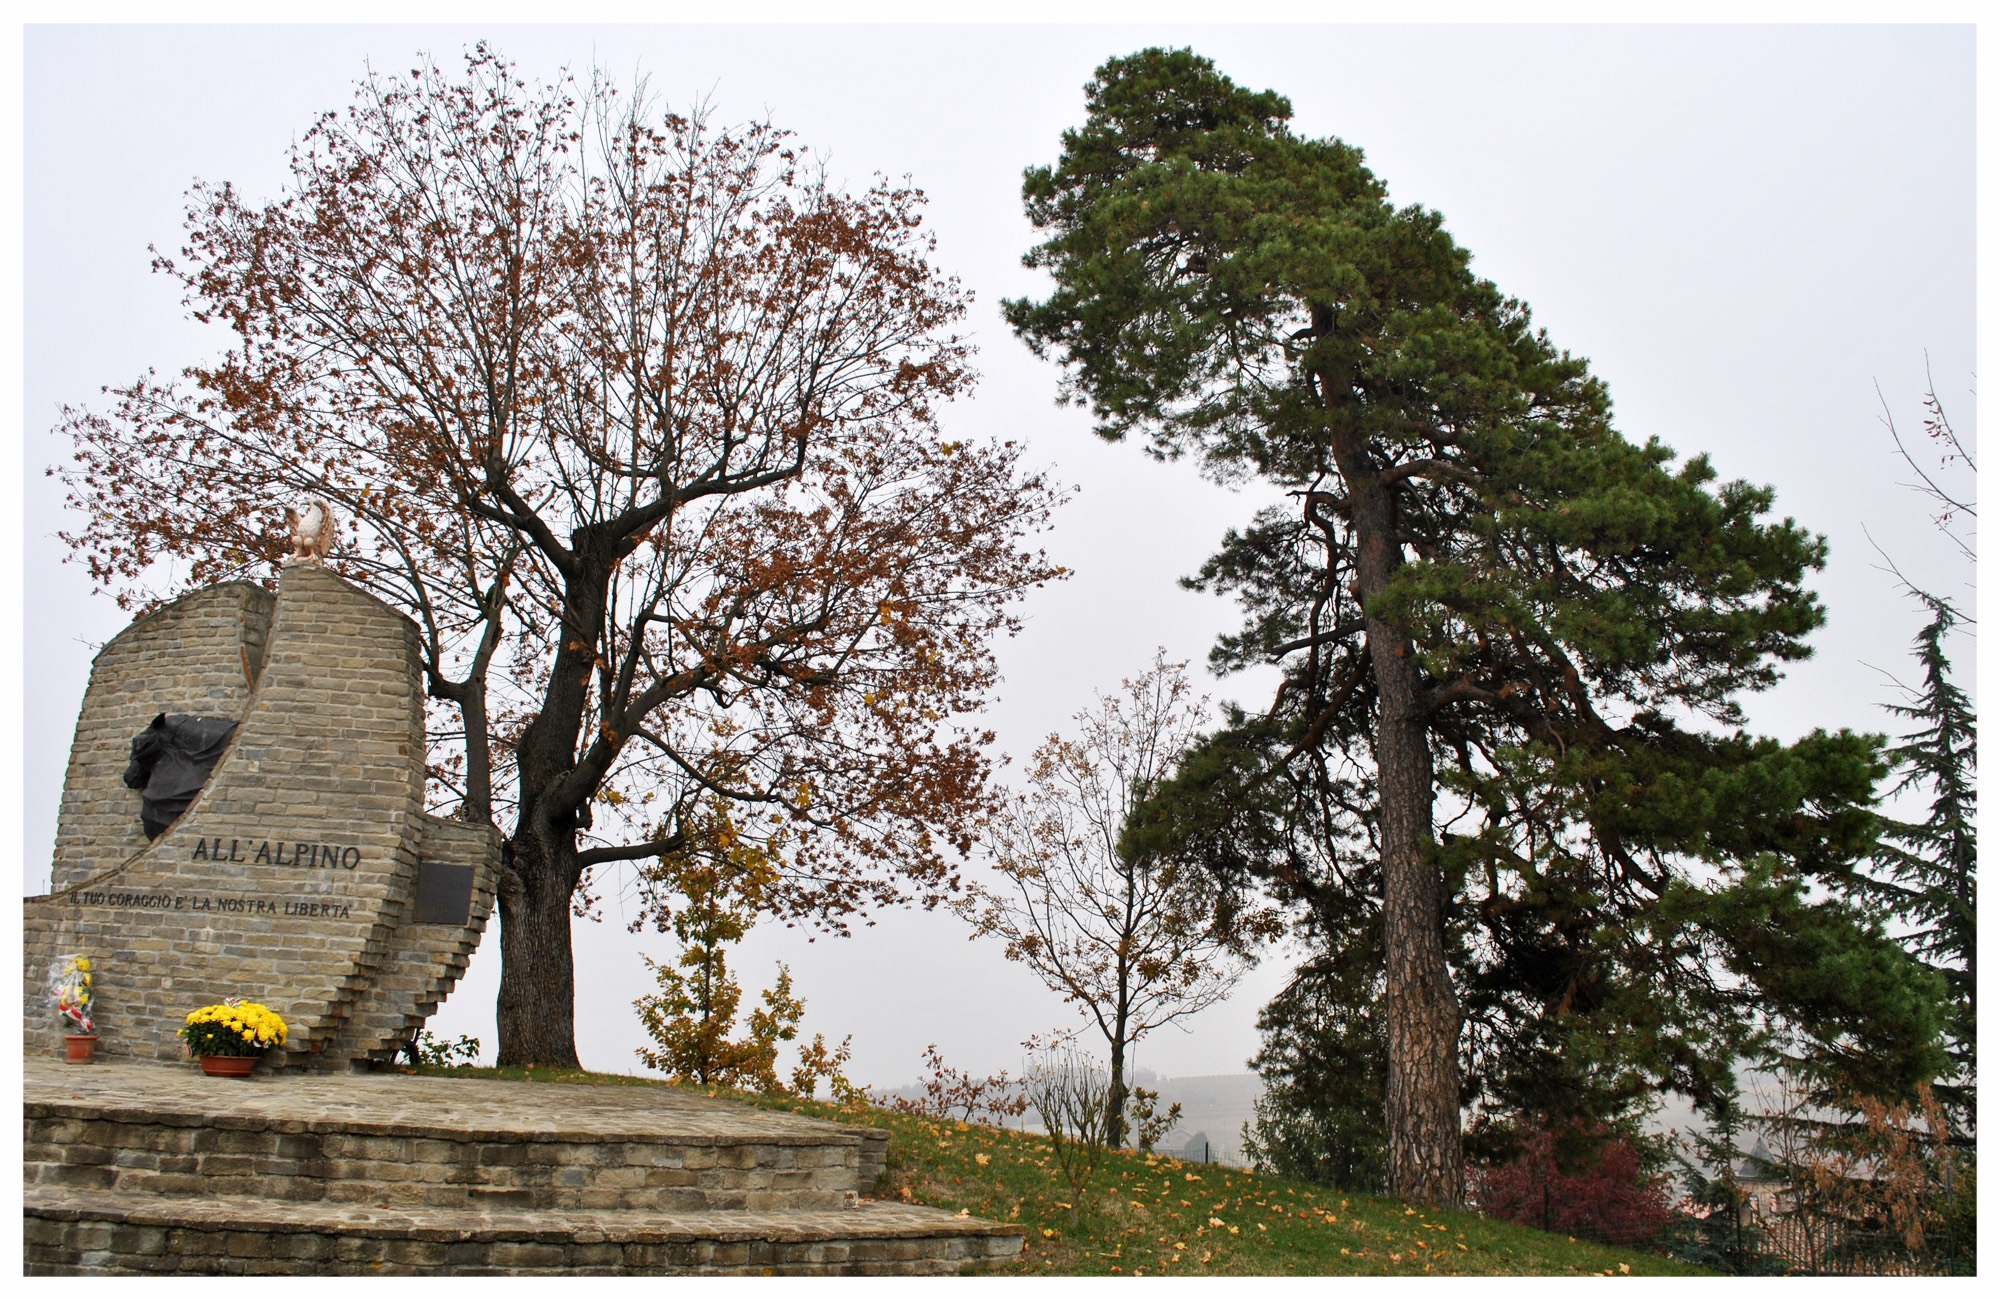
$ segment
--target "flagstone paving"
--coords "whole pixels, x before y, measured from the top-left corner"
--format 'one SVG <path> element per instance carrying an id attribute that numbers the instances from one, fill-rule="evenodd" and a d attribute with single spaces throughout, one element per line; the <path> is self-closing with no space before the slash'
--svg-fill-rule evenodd
<path id="1" fill-rule="evenodd" d="M 51 1060 L 27 1062 L 25 1098 L 29 1107 L 50 1106 L 80 1117 L 111 1119 L 144 1116 L 159 1122 L 177 1122 L 173 1116 L 212 1127 L 262 1127 L 284 1132 L 336 1131 L 405 1136 L 445 1135 L 606 1142 L 674 1137 L 724 1140 L 754 1137 L 768 1143 L 821 1143 L 831 1134 L 862 1132 L 808 1117 L 761 1110 L 676 1089 L 443 1078 L 392 1073 L 254 1075 L 245 1080 L 206 1077 L 195 1064 L 165 1065 L 129 1060 L 74 1066 Z"/>
<path id="2" fill-rule="evenodd" d="M 24 1070 L 26 1251 L 29 1272 L 368 1273 L 942 1273 L 1016 1255 L 1022 1229 L 921 1207 L 864 1200 L 885 1160 L 888 1134 L 659 1088 L 517 1083 L 378 1073 L 210 1079 L 191 1066 L 30 1061 Z"/>

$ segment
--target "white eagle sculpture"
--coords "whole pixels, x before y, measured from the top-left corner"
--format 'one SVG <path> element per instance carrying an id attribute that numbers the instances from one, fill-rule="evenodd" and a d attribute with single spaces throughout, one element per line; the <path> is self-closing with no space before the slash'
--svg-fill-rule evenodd
<path id="1" fill-rule="evenodd" d="M 318 565 L 326 558 L 334 541 L 335 529 L 332 508 L 322 501 L 314 500 L 308 503 L 302 516 L 298 510 L 288 506 L 284 512 L 293 552 L 284 560 L 287 565 L 298 563 Z"/>

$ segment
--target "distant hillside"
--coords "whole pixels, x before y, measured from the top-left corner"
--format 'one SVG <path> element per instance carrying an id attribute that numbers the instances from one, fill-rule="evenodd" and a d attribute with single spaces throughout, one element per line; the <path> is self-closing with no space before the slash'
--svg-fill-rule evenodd
<path id="1" fill-rule="evenodd" d="M 1179 1125 L 1161 1142 L 1160 1149 L 1185 1159 L 1201 1160 L 1201 1142 L 1206 1141 L 1211 1162 L 1242 1166 L 1241 1127 L 1254 1116 L 1254 1103 L 1262 1091 L 1262 1080 L 1250 1073 L 1165 1078 L 1143 1069 L 1134 1072 L 1132 1085 L 1159 1091 L 1161 1111 L 1178 1101 L 1183 1108 Z M 908 1084 L 874 1091 L 881 1097 L 919 1099 L 925 1092 L 919 1084 Z M 1041 1127 L 1032 1111 L 1017 1121 L 1010 1121 L 1005 1127 L 1038 1133 Z"/>
<path id="2" fill-rule="evenodd" d="M 1162 1151 L 1171 1148 L 1184 1159 L 1201 1159 L 1200 1143 L 1206 1139 L 1211 1161 L 1242 1166 L 1241 1126 L 1254 1118 L 1254 1104 L 1263 1091 L 1263 1080 L 1251 1072 L 1166 1078 L 1142 1070 L 1135 1072 L 1134 1085 L 1159 1091 L 1161 1110 L 1177 1102 L 1182 1106 L 1180 1125 L 1161 1144 Z"/>
<path id="3" fill-rule="evenodd" d="M 1208 1143 L 1208 1158 L 1215 1163 L 1246 1167 L 1240 1135 L 1244 1124 L 1254 1120 L 1254 1107 L 1263 1090 L 1263 1080 L 1251 1072 L 1195 1076 L 1164 1077 L 1144 1068 L 1134 1072 L 1132 1084 L 1159 1092 L 1161 1111 L 1177 1101 L 1183 1106 L 1179 1125 L 1160 1143 L 1159 1150 L 1182 1159 L 1201 1160 L 1203 1140 Z M 1671 1097 L 1645 1121 L 1644 1129 L 1658 1134 L 1673 1131 L 1684 1138 L 1703 1123 L 1683 1098 Z M 1754 1071 L 1744 1071 L 1746 1099 L 1762 1099 L 1758 1086 L 1770 1084 L 1769 1078 Z M 923 1088 L 914 1084 L 878 1091 L 881 1096 L 921 1098 Z M 1041 1127 L 1032 1113 L 1004 1127 L 1039 1133 Z"/>

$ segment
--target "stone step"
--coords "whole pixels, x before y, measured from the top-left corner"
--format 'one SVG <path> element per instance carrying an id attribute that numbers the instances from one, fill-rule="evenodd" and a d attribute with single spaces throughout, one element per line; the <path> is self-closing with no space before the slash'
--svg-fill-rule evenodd
<path id="1" fill-rule="evenodd" d="M 1010 1258 L 1021 1249 L 1022 1229 L 924 1207 L 868 1201 L 843 1209 L 752 1212 L 551 1211 L 404 1209 L 222 1197 L 203 1199 L 32 1186 L 24 1194 L 24 1265 L 26 1274 L 281 1274 L 308 1275 L 466 1274 L 557 1275 L 781 1274 L 947 1274 Z"/>
<path id="2" fill-rule="evenodd" d="M 185 1197 L 259 1197 L 277 1201 L 436 1209 L 723 1211 L 827 1210 L 850 1206 L 880 1175 L 888 1134 L 656 1088 L 519 1083 L 386 1074 L 210 1080 L 193 1067 L 107 1062 L 85 1067 L 30 1061 L 25 1092 L 24 1181 L 27 1187 Z"/>

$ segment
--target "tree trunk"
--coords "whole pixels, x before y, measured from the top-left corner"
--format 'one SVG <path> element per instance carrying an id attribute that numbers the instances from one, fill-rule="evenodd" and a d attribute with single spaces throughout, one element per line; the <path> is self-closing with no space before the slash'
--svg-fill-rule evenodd
<path id="1" fill-rule="evenodd" d="M 1363 436 L 1349 428 L 1341 385 L 1326 381 L 1330 450 L 1347 488 L 1356 549 L 1355 570 L 1378 697 L 1375 755 L 1377 764 L 1386 980 L 1387 1071 L 1386 1116 L 1390 1194 L 1405 1199 L 1454 1208 L 1463 1203 L 1457 1050 L 1460 1016 L 1445 955 L 1442 882 L 1431 851 L 1434 782 L 1420 678 L 1403 631 L 1365 612 L 1366 602 L 1380 594 L 1404 562 L 1396 531 L 1396 502 Z"/>
<path id="2" fill-rule="evenodd" d="M 492 792 L 492 757 L 486 694 L 486 684 L 483 672 L 468 681 L 458 701 L 466 747 L 465 795 L 460 808 L 459 819 L 470 823 L 491 823 L 493 819 Z"/>
<path id="3" fill-rule="evenodd" d="M 519 887 L 500 891 L 502 974 L 497 1002 L 498 1064 L 579 1067 L 574 1035 L 574 979 L 569 890 L 540 888 L 530 876 L 522 875 Z"/>
<path id="4" fill-rule="evenodd" d="M 1386 960 L 1387 1096 L 1389 1183 L 1392 1196 L 1456 1208 L 1464 1198 L 1459 1118 L 1457 1049 L 1459 1014 L 1444 953 L 1442 883 L 1431 853 L 1432 772 L 1425 725 L 1384 687 L 1377 738 L 1383 883 L 1383 919 Z M 1379 683 L 1384 680 L 1383 659 L 1394 660 L 1411 689 L 1396 691 L 1407 699 L 1415 685 L 1406 642 L 1372 653 Z"/>
<path id="5" fill-rule="evenodd" d="M 498 1064 L 579 1067 L 574 1038 L 575 991 L 570 908 L 583 869 L 577 863 L 576 831 L 595 784 L 574 781 L 577 745 L 592 679 L 596 628 L 600 626 L 611 563 L 585 556 L 566 585 L 561 647 L 555 657 L 539 712 L 518 738 L 516 768 L 520 799 L 515 832 L 508 846 L 509 878 L 501 892 L 502 979 L 497 1004 Z"/>
<path id="6" fill-rule="evenodd" d="M 1126 1045 L 1122 1033 L 1112 1041 L 1110 1055 L 1110 1083 L 1106 1101 L 1107 1113 L 1106 1138 L 1108 1147 L 1114 1150 L 1122 1149 L 1125 1145 L 1126 1119 L 1124 1112 L 1128 1092 L 1125 1081 L 1125 1059 Z"/>
<path id="7" fill-rule="evenodd" d="M 1125 1060 L 1128 1046 L 1131 999 L 1131 973 L 1125 947 L 1121 942 L 1118 960 L 1118 977 L 1111 1029 L 1107 1036 L 1110 1060 L 1110 1079 L 1106 1102 L 1107 1111 L 1105 1131 L 1107 1144 L 1112 1150 L 1123 1149 L 1126 1130 L 1125 1108 L 1128 1092 L 1125 1077 Z M 1130 913 L 1131 882 L 1128 872 L 1126 888 L 1128 918 Z M 1128 943 L 1132 936 L 1129 923 L 1121 934 Z"/>

